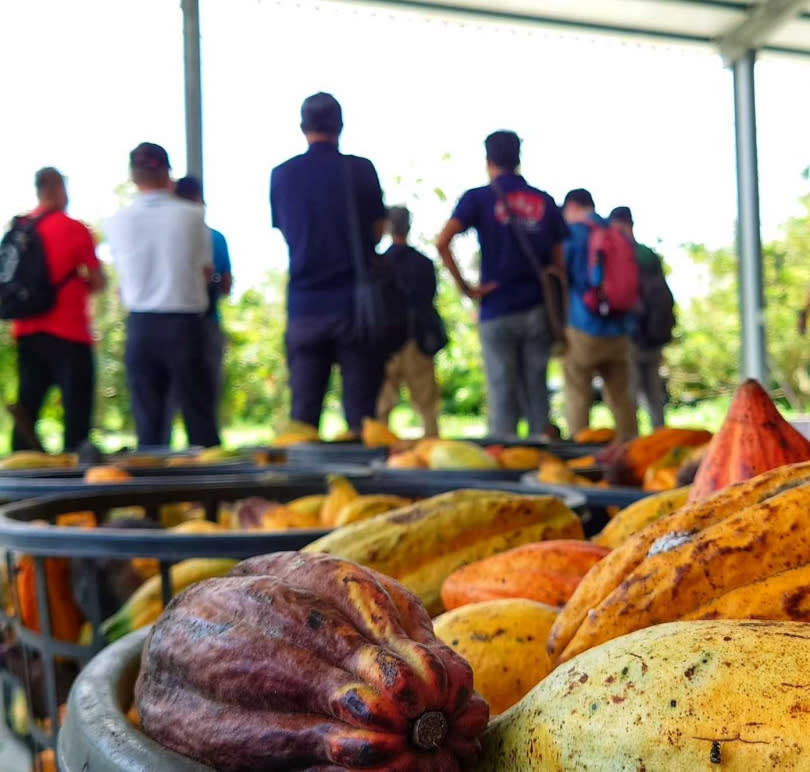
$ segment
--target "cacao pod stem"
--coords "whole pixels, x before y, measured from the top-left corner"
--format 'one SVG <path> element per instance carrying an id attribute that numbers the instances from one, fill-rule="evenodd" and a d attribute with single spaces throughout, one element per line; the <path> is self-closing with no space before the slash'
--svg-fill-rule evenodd
<path id="1" fill-rule="evenodd" d="M 433 750 L 437 748 L 442 744 L 446 737 L 448 732 L 448 723 L 443 713 L 436 711 L 423 713 L 414 723 L 412 733 L 412 740 L 414 745 L 421 750 Z"/>

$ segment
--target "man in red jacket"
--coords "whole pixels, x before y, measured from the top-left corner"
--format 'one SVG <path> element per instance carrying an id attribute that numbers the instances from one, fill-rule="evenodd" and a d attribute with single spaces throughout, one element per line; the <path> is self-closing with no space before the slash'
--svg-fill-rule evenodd
<path id="1" fill-rule="evenodd" d="M 54 385 L 60 389 L 64 413 L 64 450 L 73 450 L 88 438 L 91 426 L 95 388 L 95 373 L 92 335 L 88 302 L 90 294 L 102 290 L 105 285 L 104 273 L 96 256 L 93 236 L 86 226 L 65 214 L 68 200 L 64 177 L 56 168 L 47 167 L 38 171 L 34 179 L 39 204 L 27 217 L 40 218 L 36 228 L 43 243 L 51 281 L 58 288 L 56 302 L 50 310 L 38 316 L 14 321 L 13 332 L 17 345 L 18 369 L 18 417 L 12 440 L 13 450 L 30 449 L 34 443 L 19 427 L 20 419 L 35 425 L 48 392 Z"/>

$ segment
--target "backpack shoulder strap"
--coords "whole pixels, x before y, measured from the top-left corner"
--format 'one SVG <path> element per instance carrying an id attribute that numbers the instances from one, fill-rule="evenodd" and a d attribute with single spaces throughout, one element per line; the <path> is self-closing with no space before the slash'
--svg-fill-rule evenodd
<path id="1" fill-rule="evenodd" d="M 13 219 L 13 223 L 16 227 L 18 225 L 29 232 L 34 230 L 39 224 L 51 215 L 55 213 L 54 210 L 47 210 L 35 217 L 28 215 L 18 215 Z"/>
<path id="2" fill-rule="evenodd" d="M 14 218 L 15 225 L 19 221 L 24 223 L 23 227 L 25 231 L 29 233 L 35 231 L 37 225 L 56 212 L 56 210 L 46 210 L 36 217 L 22 215 Z M 73 269 L 65 276 L 60 281 L 53 284 L 54 291 L 58 293 L 62 288 L 79 275 L 79 267 Z M 47 252 L 45 255 L 47 261 Z"/>
<path id="3" fill-rule="evenodd" d="M 345 191 L 347 211 L 349 224 L 351 249 L 356 275 L 358 281 L 366 281 L 368 270 L 364 253 L 359 220 L 359 215 L 355 198 L 354 176 L 352 166 L 352 156 L 344 155 L 343 159 L 345 182 Z"/>

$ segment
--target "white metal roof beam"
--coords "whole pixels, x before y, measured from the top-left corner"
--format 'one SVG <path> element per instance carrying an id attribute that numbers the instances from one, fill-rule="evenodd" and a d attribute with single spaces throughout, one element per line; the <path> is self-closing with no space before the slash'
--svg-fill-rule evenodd
<path id="1" fill-rule="evenodd" d="M 719 50 L 726 64 L 731 65 L 741 58 L 747 51 L 762 48 L 777 29 L 799 13 L 805 5 L 805 0 L 762 0 L 764 1 L 752 8 L 747 17 L 718 40 Z"/>

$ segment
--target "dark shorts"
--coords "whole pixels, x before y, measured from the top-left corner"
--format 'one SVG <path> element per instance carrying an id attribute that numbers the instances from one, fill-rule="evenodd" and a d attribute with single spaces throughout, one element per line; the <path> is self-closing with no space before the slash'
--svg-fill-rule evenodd
<path id="1" fill-rule="evenodd" d="M 285 338 L 292 396 L 292 419 L 315 426 L 319 425 L 323 403 L 333 365 L 338 364 L 341 373 L 344 413 L 350 429 L 355 432 L 361 431 L 363 418 L 375 417 L 377 399 L 383 384 L 385 363 L 388 355 L 356 341 L 353 334 L 353 323 L 350 318 L 326 316 L 293 317 L 289 320 Z"/>

